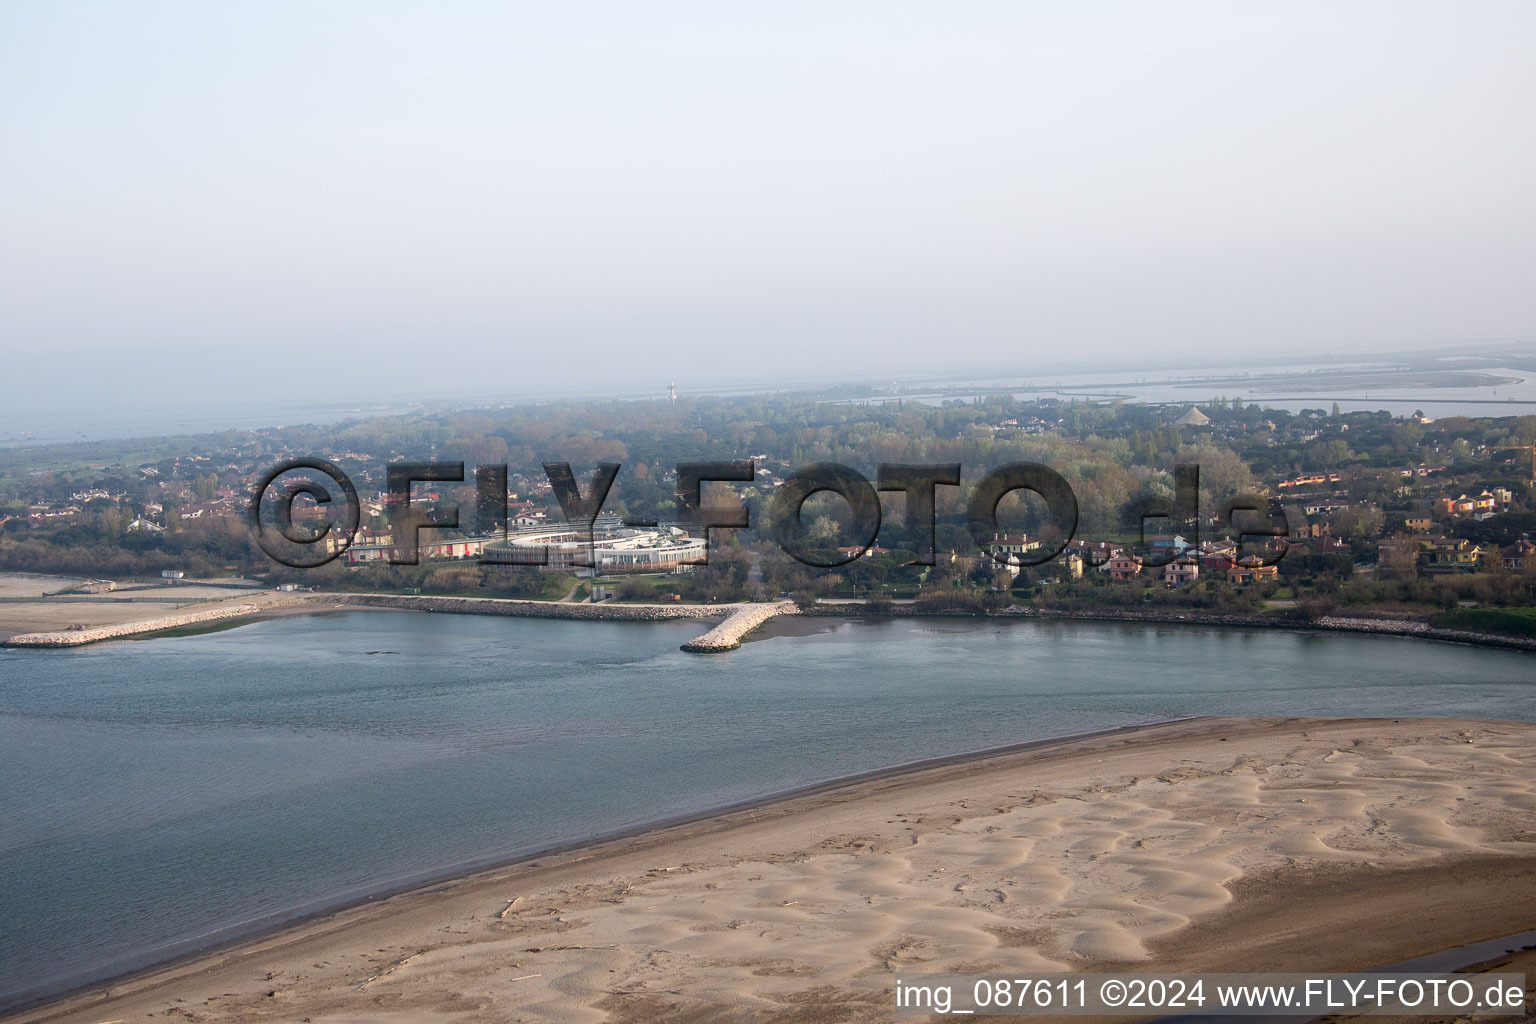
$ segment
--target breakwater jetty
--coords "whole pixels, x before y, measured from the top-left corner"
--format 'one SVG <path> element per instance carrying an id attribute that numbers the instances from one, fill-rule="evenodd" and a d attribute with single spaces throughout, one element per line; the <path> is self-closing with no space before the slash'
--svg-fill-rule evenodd
<path id="1" fill-rule="evenodd" d="M 493 615 L 607 621 L 651 622 L 684 619 L 724 619 L 717 626 L 681 647 L 686 651 L 717 652 L 739 648 L 741 638 L 775 615 L 799 611 L 792 603 L 696 605 L 584 603 L 535 601 L 514 599 L 359 593 L 317 593 L 274 598 L 264 594 L 252 601 L 216 606 L 120 624 L 24 634 L 5 639 L 4 646 L 35 648 L 67 648 L 101 641 L 142 635 L 299 606 L 318 611 L 350 607 L 409 610 L 451 614 Z"/>
<path id="2" fill-rule="evenodd" d="M 739 606 L 729 605 L 598 604 L 494 598 L 472 598 L 419 595 L 327 593 L 315 596 L 330 605 L 385 608 L 445 613 L 620 621 L 660 621 L 689 618 L 719 618 L 731 615 Z"/>
<path id="3" fill-rule="evenodd" d="M 720 653 L 738 648 L 743 637 L 777 615 L 798 613 L 798 608 L 791 602 L 715 605 L 695 605 L 584 603 L 535 601 L 513 599 L 444 597 L 427 595 L 327 594 L 324 598 L 333 605 L 400 609 L 446 613 L 518 616 L 611 621 L 659 621 L 679 619 L 725 619 L 706 633 L 680 646 L 682 650 L 697 653 Z"/>
<path id="4" fill-rule="evenodd" d="M 784 614 L 797 614 L 800 610 L 791 602 L 777 602 L 770 604 L 738 605 L 728 618 L 704 634 L 680 646 L 682 650 L 695 653 L 720 653 L 738 648 L 745 636 L 773 617 Z"/>
<path id="5" fill-rule="evenodd" d="M 31 633 L 13 636 L 4 641 L 4 646 L 54 648 L 72 647 L 107 640 L 158 632 L 271 610 L 277 602 L 226 605 L 131 622 L 95 627 Z"/>

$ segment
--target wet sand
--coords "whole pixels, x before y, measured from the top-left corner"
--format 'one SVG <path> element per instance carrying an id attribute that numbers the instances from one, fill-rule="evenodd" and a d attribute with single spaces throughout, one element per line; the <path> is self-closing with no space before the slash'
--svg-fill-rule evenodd
<path id="1" fill-rule="evenodd" d="M 234 592 L 224 591 L 216 597 L 188 598 L 185 603 L 170 601 L 134 601 L 106 598 L 90 601 L 59 601 L 8 603 L 0 606 L 0 644 L 31 646 L 35 638 L 59 637 L 70 642 L 61 644 L 45 643 L 37 649 L 154 635 L 167 630 L 187 628 L 186 617 L 212 618 L 224 627 L 284 615 L 311 613 L 331 608 L 324 603 L 307 600 L 304 596 L 266 591 Z"/>
<path id="2" fill-rule="evenodd" d="M 59 596 L 85 582 L 83 577 L 51 576 L 28 573 L 0 573 L 0 596 L 9 599 L 0 603 L 0 642 L 18 635 L 64 631 L 78 626 L 85 630 L 116 627 L 128 624 L 147 623 L 180 613 L 248 603 L 264 604 L 276 600 L 276 593 L 255 588 L 239 590 L 221 587 L 201 586 L 194 581 L 163 586 L 123 583 L 118 590 L 94 595 Z"/>
<path id="3" fill-rule="evenodd" d="M 1449 720 L 1316 720 L 1241 718 L 1196 720 L 1057 742 L 881 776 L 483 873 L 367 904 L 13 1018 L 81 1022 L 149 1020 L 359 1022 L 504 1021 L 889 1020 L 892 980 L 898 973 L 1069 970 L 1351 970 L 1390 963 L 1536 926 L 1536 724 Z"/>

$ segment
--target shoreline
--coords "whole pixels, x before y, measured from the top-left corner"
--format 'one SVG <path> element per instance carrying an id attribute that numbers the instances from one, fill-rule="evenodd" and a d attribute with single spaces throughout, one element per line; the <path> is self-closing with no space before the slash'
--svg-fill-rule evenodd
<path id="1" fill-rule="evenodd" d="M 618 873 L 631 878 L 617 899 L 580 900 L 569 912 L 587 919 L 600 911 L 620 912 L 632 888 L 656 889 L 644 902 L 664 899 L 667 890 L 695 875 L 702 881 L 721 868 L 722 844 L 728 849 L 727 861 L 745 856 L 763 872 L 795 872 L 794 865 L 828 856 L 841 868 L 848 857 L 901 856 L 902 845 L 856 839 L 826 851 L 827 832 L 861 828 L 934 798 L 960 801 L 952 809 L 999 799 L 985 794 L 1023 788 L 1035 794 L 1017 807 L 1035 808 L 1042 791 L 1035 787 L 1055 780 L 1045 792 L 1085 773 L 1116 779 L 1125 768 L 1163 765 L 1153 790 L 1187 782 L 1177 767 L 1214 754 L 1220 763 L 1287 760 L 1282 751 L 1295 741 L 1350 752 L 1391 737 L 1400 743 L 1424 745 L 1423 733 L 1458 744 L 1489 743 L 1504 750 L 1511 735 L 1528 750 L 1536 725 L 1450 720 L 1199 718 L 1019 744 L 879 769 L 577 843 L 480 869 L 457 868 L 452 876 L 409 882 L 405 887 L 271 926 L 105 983 L 92 983 L 69 994 L 9 1012 L 5 1021 L 99 1020 L 102 1015 L 126 1018 L 152 1004 L 160 1009 L 189 992 L 248 990 L 256 966 L 274 958 L 330 964 L 340 946 L 404 950 L 427 939 L 402 940 L 401 929 L 426 938 L 438 934 L 439 926 L 411 931 L 418 923 L 451 920 L 450 932 L 490 928 L 486 942 L 511 929 L 517 951 L 544 931 L 562 935 L 579 924 L 561 913 L 552 920 L 542 912 L 542 896 L 512 915 L 522 895 L 553 879 L 591 888 Z M 1351 969 L 1374 966 L 1531 928 L 1531 921 L 1505 928 L 1513 919 L 1498 908 L 1520 903 L 1513 891 L 1536 893 L 1536 847 L 1527 836 L 1489 849 L 1431 850 L 1403 861 L 1399 851 L 1382 859 L 1310 853 L 1319 863 L 1304 872 L 1295 865 L 1299 849 L 1280 862 L 1226 865 L 1196 887 L 1182 882 L 1178 888 L 1198 892 L 1200 929 L 1178 928 L 1148 935 L 1146 949 L 1156 953 L 1157 969 L 1216 961 L 1231 952 L 1233 933 L 1245 933 L 1254 954 L 1273 955 L 1274 913 L 1295 918 L 1296 929 L 1331 919 L 1345 933 L 1355 958 L 1344 964 L 1307 960 L 1308 969 Z M 1364 890 L 1417 895 L 1422 907 L 1438 889 L 1448 889 L 1443 904 L 1452 910 L 1476 901 L 1500 879 L 1512 888 L 1484 910 L 1425 928 L 1400 930 L 1347 927 Z M 1096 964 L 1125 963 L 1131 947 L 1101 937 L 1084 946 Z M 361 992 L 355 964 L 342 969 L 343 984 L 327 973 L 326 998 L 369 1002 L 342 992 Z M 952 830 L 941 826 L 923 839 L 953 844 Z M 576 953 L 596 946 L 559 944 L 546 948 Z M 1084 808 L 1116 798 L 1112 790 L 1095 796 Z M 457 944 L 437 937 L 424 953 Z M 755 859 L 764 842 L 771 848 L 766 860 Z M 1131 779 L 1132 788 L 1150 783 L 1138 773 Z M 1465 746 L 1447 748 L 1455 757 L 1466 757 Z M 952 811 L 986 817 L 998 811 Z M 950 907 L 947 913 L 967 915 L 973 911 Z M 1046 812 L 1062 797 L 1047 800 Z M 1322 795 L 1313 785 L 1302 790 Z"/>
<path id="2" fill-rule="evenodd" d="M 1536 639 L 1435 627 L 1418 620 L 1386 619 L 1344 616 L 1325 616 L 1315 620 L 1280 620 L 1257 616 L 1189 609 L 1178 611 L 1157 611 L 1141 609 L 1100 609 L 1088 610 L 1046 609 L 1030 606 L 993 614 L 982 613 L 902 612 L 857 614 L 848 610 L 857 604 L 819 605 L 803 612 L 806 616 L 853 619 L 948 618 L 973 619 L 979 621 L 1084 621 L 1129 622 L 1165 625 L 1329 633 L 1347 633 L 1404 637 L 1423 640 L 1536 652 Z"/>
<path id="3" fill-rule="evenodd" d="M 765 627 L 784 616 L 845 619 L 959 618 L 980 621 L 1087 621 L 1391 636 L 1536 653 L 1536 638 L 1447 629 L 1412 619 L 1390 619 L 1337 615 L 1311 620 L 1271 618 L 1193 609 L 1162 611 L 1139 609 L 1072 610 L 1019 606 L 997 613 L 907 611 L 903 605 L 877 613 L 867 611 L 860 601 L 799 608 L 787 601 L 733 603 L 716 605 L 605 604 L 530 601 L 519 599 L 329 592 L 283 595 L 261 592 L 273 599 L 236 609 L 224 604 L 198 612 L 76 631 L 57 630 L 7 636 L 0 631 L 0 648 L 57 649 L 121 639 L 145 638 L 212 620 L 228 627 L 296 614 L 313 614 L 350 608 L 403 610 L 435 613 L 634 622 L 719 619 L 723 621 L 681 647 L 695 653 L 724 653 L 739 648 L 744 640 L 761 638 Z"/>
<path id="4" fill-rule="evenodd" d="M 442 866 L 331 897 L 323 897 L 291 911 L 279 911 L 243 928 L 239 923 L 214 927 L 207 934 L 224 936 L 108 979 L 80 984 L 0 1010 L 0 1024 L 37 1019 L 27 1016 L 51 1005 L 110 990 L 164 973 L 180 970 L 231 951 L 377 904 L 464 884 L 547 860 L 601 855 L 607 848 L 635 840 L 664 840 L 670 833 L 744 815 L 765 815 L 786 804 L 878 781 L 897 781 L 915 774 L 1071 744 L 1125 737 L 1170 726 L 1222 721 L 1218 718 L 1193 717 L 1027 741 L 894 764 L 773 792 L 758 797 L 667 817 L 556 844 L 512 857 L 492 857 Z"/>
<path id="5" fill-rule="evenodd" d="M 1395 636 L 1439 642 L 1536 652 L 1536 639 L 1435 627 L 1420 621 L 1344 616 L 1325 616 L 1315 620 L 1271 621 L 1259 616 L 1228 616 L 1221 613 L 1201 613 L 1197 610 L 1170 615 L 1141 614 L 1117 615 L 1108 612 L 1048 611 L 1034 616 L 1042 620 L 1071 619 L 1091 621 L 1133 621 L 1177 625 L 1192 625 L 1331 633 L 1351 633 L 1382 636 Z"/>
<path id="6" fill-rule="evenodd" d="M 858 614 L 856 604 L 817 605 L 802 611 L 803 621 L 792 624 L 781 620 L 766 627 L 759 637 L 816 635 L 815 619 L 873 621 L 928 618 L 985 621 L 1033 621 L 1043 623 L 1057 621 L 1110 622 L 1192 627 L 1385 636 L 1520 651 L 1536 651 L 1536 639 L 1438 628 L 1419 621 L 1338 616 L 1328 616 L 1315 621 L 1270 619 L 1258 616 L 1208 612 L 1196 608 L 1173 613 L 1131 609 L 1073 610 L 1026 608 L 994 614 L 928 612 L 918 613 L 902 611 Z"/>
<path id="7" fill-rule="evenodd" d="M 238 604 L 223 603 L 195 611 L 81 629 L 55 629 L 22 634 L 0 634 L 0 647 L 27 649 L 62 649 L 121 639 L 142 638 L 212 622 L 228 622 L 235 625 L 298 614 L 311 614 L 347 608 L 404 610 L 446 614 L 469 614 L 523 617 L 642 622 L 728 618 L 745 610 L 771 605 L 730 604 L 714 605 L 613 605 L 533 601 L 513 599 L 338 592 L 290 593 L 263 591 Z"/>

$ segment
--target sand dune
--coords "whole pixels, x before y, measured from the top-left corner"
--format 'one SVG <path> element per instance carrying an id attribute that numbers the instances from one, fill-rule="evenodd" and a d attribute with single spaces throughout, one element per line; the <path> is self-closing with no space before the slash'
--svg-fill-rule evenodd
<path id="1" fill-rule="evenodd" d="M 230 952 L 120 986 L 109 999 L 81 998 L 59 1007 L 58 1019 L 86 1022 L 174 1017 L 204 1021 L 374 1021 L 883 1020 L 890 1016 L 890 984 L 898 973 L 1109 969 L 1354 970 L 1536 925 L 1536 725 L 1500 722 L 1225 719 L 1183 723 L 1058 744 L 872 781 L 490 873 L 335 916 Z"/>

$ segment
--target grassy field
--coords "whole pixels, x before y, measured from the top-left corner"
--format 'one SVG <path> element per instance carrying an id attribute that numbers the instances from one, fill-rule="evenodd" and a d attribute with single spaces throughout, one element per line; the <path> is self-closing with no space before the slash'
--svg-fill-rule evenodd
<path id="1" fill-rule="evenodd" d="M 1536 637 L 1536 608 L 1488 609 L 1475 608 L 1458 609 L 1437 613 L 1431 617 L 1431 624 L 1438 627 L 1525 637 Z"/>

